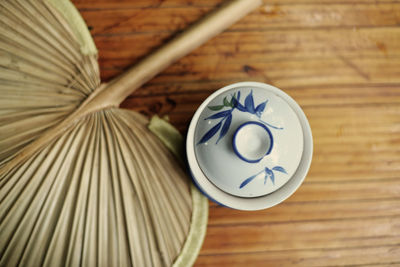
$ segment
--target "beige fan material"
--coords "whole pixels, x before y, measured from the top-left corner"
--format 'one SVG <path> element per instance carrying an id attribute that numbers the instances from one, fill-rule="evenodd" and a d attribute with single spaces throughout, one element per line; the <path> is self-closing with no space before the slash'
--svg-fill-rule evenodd
<path id="1" fill-rule="evenodd" d="M 120 109 L 119 105 L 130 93 L 170 64 L 221 31 L 261 3 L 257 0 L 244 0 L 232 1 L 142 61 L 126 73 L 105 85 L 100 85 L 96 49 L 83 21 L 70 2 L 66 0 L 1 0 L 0 6 L 0 266 L 171 266 L 181 251 L 189 232 L 192 215 L 192 201 L 188 179 L 170 153 L 147 128 L 148 120 L 136 112 Z"/>
<path id="2" fill-rule="evenodd" d="M 40 1 L 0 1 L 0 70 L 1 87 L 0 110 L 0 166 L 3 166 L 17 155 L 30 143 L 50 128 L 58 124 L 76 109 L 100 84 L 99 71 L 97 61 L 97 51 L 89 35 L 77 34 L 79 31 L 73 29 L 85 28 L 84 23 L 78 24 L 69 24 L 61 13 L 46 2 Z M 59 0 L 59 3 L 68 3 L 73 7 L 69 2 Z"/>

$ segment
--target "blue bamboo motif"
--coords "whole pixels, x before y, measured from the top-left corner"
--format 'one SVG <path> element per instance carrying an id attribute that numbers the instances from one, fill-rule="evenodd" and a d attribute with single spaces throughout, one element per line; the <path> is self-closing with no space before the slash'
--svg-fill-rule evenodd
<path id="1" fill-rule="evenodd" d="M 216 134 L 220 131 L 216 144 L 226 135 L 229 130 L 232 120 L 232 112 L 236 109 L 242 112 L 246 112 L 257 116 L 260 122 L 271 128 L 280 130 L 284 128 L 280 127 L 277 127 L 270 124 L 261 120 L 261 117 L 266 107 L 268 100 L 265 101 L 255 106 L 254 101 L 253 94 L 252 90 L 246 97 L 243 104 L 240 103 L 241 94 L 239 90 L 236 97 L 236 93 L 232 94 L 229 102 L 226 96 L 221 105 L 209 106 L 207 107 L 211 110 L 216 111 L 222 110 L 224 108 L 228 108 L 227 110 L 223 110 L 208 117 L 204 120 L 211 120 L 220 119 L 220 121 L 203 135 L 203 136 L 197 144 L 197 145 L 205 143 L 209 140 Z"/>
<path id="2" fill-rule="evenodd" d="M 252 176 L 249 177 L 242 182 L 239 187 L 240 189 L 247 185 L 250 182 L 255 178 L 261 174 L 264 173 L 264 185 L 265 185 L 269 177 L 272 183 L 275 184 L 275 176 L 274 171 L 282 172 L 283 173 L 287 174 L 286 170 L 282 167 L 280 166 L 276 166 L 272 168 L 272 170 L 267 167 L 265 168 L 261 171 Z"/>

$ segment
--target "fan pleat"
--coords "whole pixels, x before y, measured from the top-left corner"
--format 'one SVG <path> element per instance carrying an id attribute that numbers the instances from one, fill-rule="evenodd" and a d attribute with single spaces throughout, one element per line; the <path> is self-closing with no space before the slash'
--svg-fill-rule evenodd
<path id="1" fill-rule="evenodd" d="M 51 16 L 41 14 L 36 10 L 35 5 L 32 5 L 30 1 L 25 0 L 21 1 L 4 2 L 4 7 L 13 15 L 14 21 L 8 25 L 14 25 L 13 29 L 23 37 L 27 39 L 32 40 L 39 46 L 49 52 L 63 62 L 75 63 L 80 57 L 78 43 L 74 42 L 67 42 L 65 38 L 61 39 L 57 38 L 59 35 L 54 28 L 58 26 L 53 27 L 53 24 L 58 22 L 52 20 Z M 7 22 L 7 16 L 3 19 Z M 72 46 L 75 46 L 75 50 Z"/>
<path id="2" fill-rule="evenodd" d="M 71 133 L 60 139 L 37 155 L 33 160 L 26 163 L 28 166 L 24 172 L 19 176 L 13 175 L 9 182 L 13 179 L 17 180 L 10 193 L 2 200 L 0 212 L 2 219 L 0 226 L 0 231 L 4 240 L 7 244 L 0 243 L 2 257 L 0 265 L 3 265 L 5 261 L 13 267 L 13 262 L 18 262 L 24 258 L 22 257 L 31 251 L 39 245 L 32 241 L 37 239 L 40 234 L 49 230 L 40 223 L 41 215 L 49 218 L 50 215 L 57 216 L 56 211 L 50 212 L 46 207 L 46 202 L 54 207 L 56 202 L 62 200 L 60 195 L 52 195 L 51 190 L 55 184 L 56 179 L 52 179 L 64 171 L 60 167 L 69 149 L 68 144 L 72 143 Z M 40 244 L 44 243 L 44 239 L 40 239 Z M 36 259 L 40 254 L 34 254 Z M 64 142 L 66 138 L 68 142 Z M 3 185 L 1 190 L 3 193 Z M 31 266 L 39 266 L 34 264 Z M 63 165 L 68 167 L 68 164 Z"/>
<path id="3" fill-rule="evenodd" d="M 129 209 L 127 203 L 123 203 L 124 211 L 130 246 L 131 255 L 141 254 L 148 259 L 153 257 L 148 254 L 156 252 L 160 249 L 155 246 L 156 240 L 153 239 L 153 235 L 160 233 L 151 228 L 151 219 L 148 213 L 152 211 L 156 213 L 159 211 L 151 208 L 150 204 L 146 199 L 146 192 L 144 192 L 142 182 L 148 179 L 138 180 L 142 177 L 150 178 L 146 174 L 137 158 L 137 154 L 132 155 L 132 152 L 136 152 L 136 148 L 128 145 L 130 145 L 124 135 L 114 117 L 110 115 L 110 125 L 113 130 L 119 150 L 119 154 L 118 161 L 123 163 L 119 165 L 120 177 L 124 177 L 127 179 L 121 179 L 120 184 L 122 191 L 121 195 L 133 195 L 137 200 L 138 204 L 133 211 Z M 135 266 L 139 266 L 143 263 L 140 262 L 141 258 L 137 258 L 132 256 Z M 135 216 L 133 212 L 134 212 L 141 216 Z M 132 188 L 130 193 L 127 189 Z M 143 220 L 138 220 L 137 218 L 141 218 Z M 159 246 L 163 246 L 162 242 Z M 136 244 L 142 244 L 139 246 Z"/>
<path id="4" fill-rule="evenodd" d="M 144 129 L 137 126 L 131 122 L 130 124 L 126 124 L 123 132 L 128 133 L 132 133 L 133 137 L 132 140 L 137 140 L 140 142 L 141 140 L 146 141 L 146 144 L 141 143 L 141 150 L 137 154 L 143 156 L 142 160 L 146 162 L 147 168 L 150 172 L 153 172 L 152 175 L 156 175 L 153 168 L 156 166 L 160 169 L 164 168 L 160 164 L 158 158 L 155 161 L 154 155 L 149 149 L 145 149 L 148 145 L 150 149 L 155 147 L 150 138 L 145 139 L 146 137 L 139 138 L 139 136 L 144 136 Z M 154 183 L 148 184 L 146 185 L 150 187 L 155 187 L 159 190 L 164 192 L 167 196 L 167 199 L 162 203 L 158 203 L 158 205 L 163 205 L 165 208 L 160 211 L 164 213 L 164 216 L 170 216 L 173 214 L 177 214 L 177 210 L 175 209 L 179 204 L 172 202 L 168 193 L 171 187 L 167 188 L 162 185 L 168 185 L 167 181 L 162 183 L 160 180 L 155 180 Z M 173 216 L 170 218 L 173 223 L 165 228 L 165 235 L 169 238 L 171 233 L 180 235 L 181 239 L 185 233 L 181 233 L 182 225 L 187 225 L 188 221 L 181 224 L 178 220 L 184 218 L 184 216 Z M 135 131 L 129 131 L 129 126 L 134 127 Z M 180 246 L 177 244 L 172 242 L 168 242 L 168 244 L 172 244 L 176 246 Z M 183 187 L 178 186 L 179 190 Z M 157 201 L 159 199 L 153 198 Z M 180 181 L 175 181 L 178 183 Z M 120 116 L 123 117 L 123 115 Z"/>

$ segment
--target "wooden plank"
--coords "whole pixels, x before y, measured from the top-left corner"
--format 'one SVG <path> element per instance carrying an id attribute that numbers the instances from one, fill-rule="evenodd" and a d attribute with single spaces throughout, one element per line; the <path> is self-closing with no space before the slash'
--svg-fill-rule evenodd
<path id="1" fill-rule="evenodd" d="M 262 78 L 270 83 L 279 87 L 322 84 L 349 83 L 366 83 L 373 82 L 400 83 L 400 60 L 397 58 L 376 58 L 378 59 L 361 58 L 352 60 L 335 57 L 327 60 L 313 59 L 304 60 L 296 59 L 289 59 L 284 61 L 272 62 L 255 62 L 250 65 L 246 64 L 220 64 L 211 65 L 204 62 L 194 65 L 189 69 L 182 70 L 182 66 L 176 64 L 167 69 L 160 75 L 155 78 L 153 82 L 158 82 L 169 81 L 170 79 L 188 81 L 230 78 L 242 79 L 245 78 L 250 79 L 255 77 Z"/>
<path id="2" fill-rule="evenodd" d="M 280 251 L 266 252 L 239 253 L 225 254 L 201 254 L 196 262 L 195 267 L 206 266 L 236 266 L 238 267 L 245 266 L 304 266 L 308 267 L 315 266 L 396 266 L 400 265 L 398 258 L 400 252 L 398 244 L 393 245 L 361 247 L 355 248 L 329 249 L 314 249 L 291 251 L 284 250 Z M 350 265 L 347 263 L 353 263 Z"/>
<path id="3" fill-rule="evenodd" d="M 216 254 L 253 252 L 306 249 L 319 249 L 346 248 L 370 246 L 372 239 L 380 245 L 400 245 L 400 238 L 399 234 L 396 230 L 398 226 L 399 216 L 385 216 L 384 218 L 376 217 L 348 219 L 344 219 L 324 221 L 313 221 L 270 223 L 259 222 L 255 225 L 251 224 L 219 225 L 210 225 L 207 232 L 208 238 L 204 244 L 203 251 L 204 254 Z"/>
<path id="4" fill-rule="evenodd" d="M 128 0 L 120 0 L 116 1 L 102 0 L 72 0 L 76 7 L 82 9 L 96 10 L 107 9 L 116 9 L 139 8 L 158 8 L 175 7 L 188 6 L 205 7 L 214 6 L 223 1 L 211 0 L 192 1 L 182 0 L 169 0 L 165 1 L 157 0 L 134 0 L 136 1 Z"/>
<path id="5" fill-rule="evenodd" d="M 367 85 L 323 85 L 300 87 L 289 87 L 281 88 L 299 103 L 303 108 L 320 106 L 334 108 L 342 108 L 351 106 L 360 107 L 368 105 L 375 107 L 381 105 L 395 106 L 400 103 L 400 84 L 388 85 L 370 83 Z M 236 80 L 230 81 L 213 81 L 193 83 L 174 82 L 164 83 L 148 83 L 123 102 L 123 107 L 141 110 L 152 115 L 150 106 L 155 103 L 159 108 L 156 110 L 164 115 L 167 113 L 174 115 L 191 116 L 186 113 L 193 113 L 200 103 L 216 90 L 230 83 L 237 82 Z M 317 131 L 323 133 L 331 133 L 338 136 L 346 132 L 362 131 L 365 134 L 384 133 L 394 128 L 391 124 L 386 126 L 378 125 L 369 129 L 362 127 L 355 128 L 348 124 L 344 125 L 342 120 L 340 125 L 335 125 L 338 127 L 336 132 L 331 129 L 319 128 L 313 129 L 314 133 Z M 351 122 L 357 122 L 356 119 Z"/>
<path id="6" fill-rule="evenodd" d="M 166 83 L 173 80 L 178 81 L 225 80 L 223 79 L 235 80 L 248 80 L 263 81 L 279 87 L 299 86 L 329 84 L 337 84 L 384 83 L 400 83 L 400 62 L 399 58 L 371 58 L 347 59 L 340 57 L 325 59 L 312 59 L 306 60 L 294 59 L 290 59 L 274 62 L 255 62 L 251 64 L 206 64 L 206 62 L 197 64 L 183 70 L 181 65 L 177 64 L 171 66 L 153 80 L 153 82 Z M 109 70 L 105 69 L 102 73 L 103 79 L 108 79 L 122 73 L 123 69 L 115 70 Z"/>
<path id="7" fill-rule="evenodd" d="M 340 201 L 357 200 L 361 199 L 366 200 L 390 199 L 399 197 L 400 184 L 398 178 L 373 180 L 374 181 L 351 181 L 351 172 L 350 175 L 349 181 L 345 182 L 327 183 L 311 183 L 305 182 L 293 196 L 286 200 L 286 202 L 302 202 L 325 201 Z M 311 180 L 313 176 L 310 175 L 307 179 Z M 323 175 L 319 178 L 323 180 Z"/>
<path id="8" fill-rule="evenodd" d="M 293 98 L 303 107 L 315 107 L 320 106 L 333 108 L 338 107 L 344 107 L 354 105 L 358 106 L 388 104 L 396 104 L 400 103 L 400 84 L 386 85 L 369 83 L 368 85 L 358 84 L 350 85 L 346 84 L 338 85 L 324 85 L 297 87 L 298 86 L 281 88 L 283 90 Z M 230 83 L 223 81 L 208 81 L 206 82 L 193 82 L 188 83 L 180 82 L 156 83 L 151 82 L 145 85 L 139 90 L 135 91 L 123 104 L 134 107 L 145 107 L 152 102 L 159 102 L 163 104 L 169 97 L 169 101 L 173 101 L 178 105 L 182 112 L 186 112 L 192 110 L 191 104 L 195 104 L 199 103 L 216 90 Z"/>
<path id="9" fill-rule="evenodd" d="M 189 57 L 182 58 L 187 63 L 196 60 L 203 56 L 223 57 L 232 62 L 237 61 L 242 61 L 245 53 L 249 53 L 250 59 L 255 59 L 262 55 L 273 60 L 283 56 L 288 52 L 301 52 L 297 57 L 302 58 L 309 57 L 314 50 L 314 57 L 328 56 L 334 53 L 344 53 L 343 56 L 354 56 L 361 52 L 363 56 L 399 56 L 399 41 L 398 37 L 400 34 L 398 28 L 383 27 L 381 28 L 358 28 L 350 29 L 346 28 L 330 29 L 300 29 L 275 30 L 267 31 L 225 32 L 206 43 L 199 49 L 192 52 Z M 103 56 L 104 59 L 114 59 L 127 60 L 127 57 L 137 57 L 146 49 L 158 46 L 162 41 L 171 35 L 167 33 L 150 33 L 146 34 L 141 34 L 122 36 L 95 36 L 95 40 L 98 47 L 104 47 Z M 339 41 L 338 37 L 344 35 L 349 37 Z M 146 47 L 142 47 L 144 42 L 146 42 Z M 263 43 L 263 46 L 258 46 L 259 43 Z M 128 48 L 132 51 L 123 51 Z M 119 48 L 120 52 L 113 50 Z M 291 57 L 291 55 L 286 55 L 286 57 Z"/>
<path id="10" fill-rule="evenodd" d="M 247 31 L 251 30 L 256 31 L 276 29 L 282 30 L 295 28 L 348 27 L 366 27 L 389 26 L 397 26 L 397 17 L 400 10 L 400 3 L 377 3 L 375 4 L 332 4 L 328 5 L 324 4 L 316 5 L 293 4 L 289 5 L 266 5 L 242 19 L 240 22 L 230 27 L 229 31 Z M 100 10 L 96 9 L 81 9 L 81 13 L 85 18 L 86 22 L 91 28 L 91 32 L 93 36 L 104 35 L 122 35 L 144 33 L 151 34 L 163 33 L 168 32 L 172 33 L 178 30 L 184 29 L 187 25 L 201 17 L 210 11 L 211 7 L 184 6 L 180 7 L 151 8 L 111 9 Z M 102 19 L 98 20 L 99 15 Z"/>
<path id="11" fill-rule="evenodd" d="M 302 60 L 315 59 L 327 60 L 331 58 L 340 57 L 346 59 L 351 59 L 359 57 L 366 58 L 379 58 L 400 57 L 400 29 L 384 28 L 377 29 L 373 28 L 355 29 L 318 30 L 292 30 L 285 32 L 280 31 L 262 32 L 225 32 L 194 51 L 176 64 L 182 68 L 190 68 L 195 65 L 203 65 L 208 63 L 211 67 L 221 63 L 228 64 L 238 64 L 244 62 L 249 65 L 254 62 L 267 62 L 286 61 L 292 59 Z M 124 68 L 135 62 L 139 58 L 148 53 L 160 44 L 168 35 L 164 33 L 159 35 L 146 34 L 122 37 L 118 36 L 103 37 L 99 36 L 95 38 L 96 44 L 100 49 L 100 64 L 105 69 L 113 69 Z M 257 70 L 252 69 L 250 65 L 247 70 L 255 75 Z M 339 37 L 344 35 L 349 37 L 344 40 Z M 148 47 L 141 44 L 147 43 Z"/>
<path id="12" fill-rule="evenodd" d="M 239 225 L 252 224 L 256 225 L 260 223 L 297 222 L 338 220 L 360 218 L 364 218 L 368 219 L 372 216 L 376 217 L 385 216 L 400 216 L 400 198 L 396 199 L 368 200 L 331 201 L 301 202 L 284 202 L 279 205 L 266 210 L 250 212 L 230 209 L 226 209 L 222 207 L 211 204 L 213 208 L 210 212 L 209 219 L 209 225 L 223 226 L 224 225 Z"/>
<path id="13" fill-rule="evenodd" d="M 78 8 L 83 9 L 95 10 L 108 9 L 116 9 L 139 8 L 159 8 L 182 7 L 192 6 L 195 7 L 213 7 L 224 2 L 223 0 L 203 0 L 199 1 L 189 0 L 134 0 L 136 1 L 128 0 L 120 0 L 116 1 L 102 0 L 71 0 Z M 297 0 L 295 1 L 291 0 L 264 0 L 264 6 L 288 4 L 303 4 L 312 5 L 327 4 L 325 5 L 334 4 L 341 4 L 368 3 L 372 4 L 381 3 L 392 3 L 396 4 L 398 1 L 390 0 L 379 0 L 379 2 L 375 0 L 360 0 L 354 1 L 332 0 L 334 1 L 326 0 Z"/>

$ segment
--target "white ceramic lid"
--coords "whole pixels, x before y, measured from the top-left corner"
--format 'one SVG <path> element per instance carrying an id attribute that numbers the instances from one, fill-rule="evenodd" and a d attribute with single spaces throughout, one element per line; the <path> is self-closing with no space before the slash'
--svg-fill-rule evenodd
<path id="1" fill-rule="evenodd" d="M 296 113 L 288 103 L 276 90 L 280 90 L 268 85 L 256 83 L 240 83 L 235 86 L 231 86 L 218 91 L 205 100 L 196 113 L 190 127 L 193 133 L 192 144 L 188 144 L 188 149 L 194 152 L 195 160 L 189 162 L 191 169 L 200 169 L 202 173 L 211 183 L 224 192 L 234 196 L 249 198 L 262 196 L 272 193 L 286 184 L 296 172 L 302 157 L 304 142 L 302 126 Z"/>

